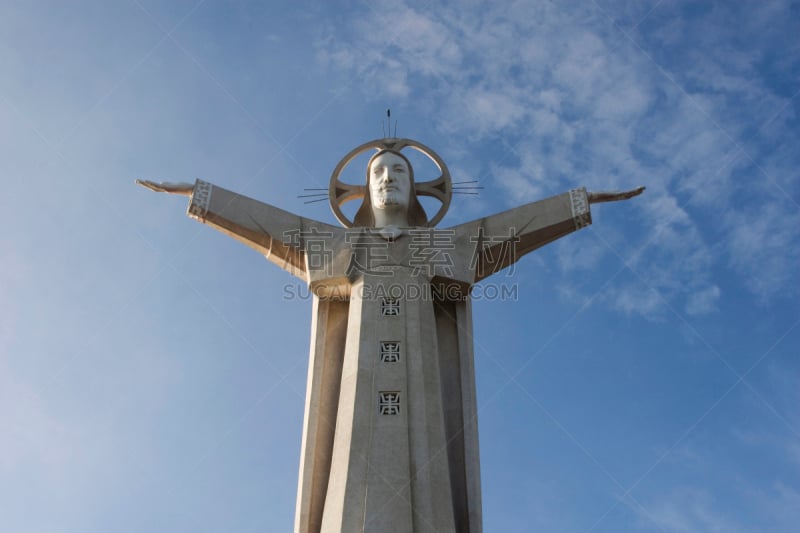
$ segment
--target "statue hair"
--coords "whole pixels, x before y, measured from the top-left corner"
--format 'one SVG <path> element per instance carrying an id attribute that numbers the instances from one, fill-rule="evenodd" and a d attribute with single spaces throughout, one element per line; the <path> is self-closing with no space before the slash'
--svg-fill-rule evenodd
<path id="1" fill-rule="evenodd" d="M 386 153 L 391 153 L 400 157 L 404 160 L 408 168 L 410 184 L 410 195 L 407 214 L 409 227 L 427 226 L 428 220 L 427 215 L 417 197 L 416 193 L 413 168 L 409 161 L 404 155 L 397 151 L 389 150 L 381 150 L 372 156 L 367 164 L 366 177 L 366 192 L 363 203 L 357 212 L 354 218 L 354 225 L 364 227 L 375 227 L 375 222 L 371 200 L 370 183 L 371 165 L 376 158 Z"/>

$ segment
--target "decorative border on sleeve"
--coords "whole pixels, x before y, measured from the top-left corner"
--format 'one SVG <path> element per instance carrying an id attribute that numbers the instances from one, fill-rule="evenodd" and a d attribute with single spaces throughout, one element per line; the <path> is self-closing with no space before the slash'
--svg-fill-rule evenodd
<path id="1" fill-rule="evenodd" d="M 188 216 L 203 220 L 207 214 L 209 209 L 212 189 L 212 184 L 198 179 L 195 184 L 191 197 L 190 204 L 187 212 Z"/>
<path id="2" fill-rule="evenodd" d="M 585 188 L 578 188 L 569 191 L 573 219 L 577 230 L 592 224 L 590 210 L 587 192 Z"/>

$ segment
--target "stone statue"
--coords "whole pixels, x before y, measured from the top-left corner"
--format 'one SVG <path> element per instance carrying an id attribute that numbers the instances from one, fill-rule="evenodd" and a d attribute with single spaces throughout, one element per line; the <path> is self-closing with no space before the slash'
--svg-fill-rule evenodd
<path id="1" fill-rule="evenodd" d="M 345 229 L 305 218 L 204 182 L 172 184 L 137 181 L 151 190 L 190 196 L 188 215 L 240 241 L 309 284 L 314 296 L 310 356 L 295 526 L 295 533 L 372 532 L 478 533 L 482 530 L 476 396 L 474 373 L 470 287 L 515 262 L 524 255 L 591 223 L 590 204 L 628 199 L 641 193 L 644 188 L 618 193 L 588 193 L 582 188 L 447 229 L 435 229 L 449 206 L 453 191 L 448 169 L 436 153 L 420 143 L 406 139 L 380 139 L 353 149 L 334 170 L 329 189 L 331 207 Z M 401 151 L 406 148 L 419 150 L 437 165 L 442 174 L 431 181 L 415 182 L 412 166 Z M 359 154 L 377 149 L 368 165 L 365 186 L 340 182 L 341 171 Z M 417 199 L 423 195 L 438 199 L 443 205 L 431 220 Z M 361 199 L 363 203 L 351 221 L 339 208 L 344 202 Z"/>

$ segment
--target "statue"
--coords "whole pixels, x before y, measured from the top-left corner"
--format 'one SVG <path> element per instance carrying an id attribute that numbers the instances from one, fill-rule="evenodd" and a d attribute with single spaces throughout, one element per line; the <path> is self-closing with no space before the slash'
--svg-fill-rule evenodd
<path id="1" fill-rule="evenodd" d="M 453 190 L 448 169 L 435 152 L 414 140 L 389 138 L 368 142 L 351 151 L 333 171 L 328 194 L 332 208 L 345 229 L 305 218 L 199 180 L 194 184 L 136 182 L 155 191 L 190 196 L 188 215 L 240 241 L 309 284 L 314 295 L 310 356 L 295 526 L 295 533 L 372 532 L 481 532 L 481 503 L 470 289 L 476 283 L 511 265 L 524 255 L 591 223 L 590 204 L 628 199 L 641 193 L 644 188 L 618 193 L 591 193 L 578 189 L 451 228 L 435 229 L 449 206 Z M 419 150 L 437 165 L 442 174 L 431 181 L 415 182 L 412 166 L 401 151 L 406 148 Z M 373 149 L 364 186 L 341 182 L 338 175 L 356 156 Z M 422 207 L 417 196 L 435 197 L 443 205 L 431 219 Z M 352 221 L 340 210 L 343 202 L 364 200 Z"/>

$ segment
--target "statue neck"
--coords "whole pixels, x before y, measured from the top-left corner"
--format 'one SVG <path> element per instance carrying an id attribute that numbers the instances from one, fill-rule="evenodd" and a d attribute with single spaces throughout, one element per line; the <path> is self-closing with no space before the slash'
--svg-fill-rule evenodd
<path id="1" fill-rule="evenodd" d="M 387 207 L 382 209 L 373 209 L 374 222 L 375 228 L 383 228 L 388 226 L 403 227 L 409 226 L 407 210 L 403 208 L 393 208 Z"/>

